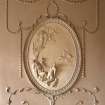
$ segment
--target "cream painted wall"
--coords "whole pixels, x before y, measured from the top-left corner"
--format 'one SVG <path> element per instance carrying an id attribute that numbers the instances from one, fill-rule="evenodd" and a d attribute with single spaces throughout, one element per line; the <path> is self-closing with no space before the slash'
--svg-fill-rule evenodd
<path id="1" fill-rule="evenodd" d="M 0 0 L 0 105 L 7 105 L 8 101 L 9 94 L 6 91 L 6 87 L 10 87 L 13 92 L 16 89 L 20 89 L 24 87 L 32 87 L 32 85 L 29 81 L 27 76 L 25 72 L 25 70 L 23 70 L 23 78 L 21 79 L 19 74 L 20 56 L 20 33 L 16 34 L 12 34 L 7 31 L 6 26 L 6 0 Z M 93 91 L 94 88 L 97 87 L 99 88 L 99 93 L 95 94 L 98 101 L 99 101 L 99 105 L 104 105 L 105 103 L 105 51 L 105 19 L 105 11 L 104 13 L 105 7 L 105 2 L 104 0 L 100 0 L 100 25 L 99 30 L 95 33 L 94 34 L 86 33 L 87 36 L 86 41 L 86 73 L 87 77 L 84 79 L 79 79 L 75 85 L 74 88 L 85 88 L 85 89 Z M 30 25 L 31 25 L 40 14 L 46 14 L 46 9 L 48 1 L 49 0 L 41 0 L 41 1 L 31 5 L 32 4 L 22 4 L 18 2 L 15 2 L 19 0 L 9 0 L 9 6 L 10 4 L 9 13 L 9 26 L 12 30 L 16 30 L 18 25 L 17 25 L 19 20 L 21 20 L 25 26 Z M 96 0 L 87 0 L 86 2 L 79 4 L 73 4 L 59 0 L 56 0 L 61 12 L 67 15 L 72 22 L 75 26 L 80 26 L 82 21 L 82 20 L 87 19 L 88 21 L 88 28 L 90 29 L 94 29 L 95 25 L 95 4 Z M 25 99 L 25 100 L 29 101 L 29 105 L 49 105 L 47 98 L 42 95 L 38 95 L 31 92 L 25 92 L 15 95 L 12 99 L 12 105 L 19 105 L 21 101 Z M 77 100 L 86 100 L 84 104 L 85 105 L 94 105 L 92 97 L 88 96 L 88 94 L 79 92 L 81 93 L 75 93 L 69 94 L 63 97 L 57 99 L 56 105 L 76 105 Z M 24 41 L 29 32 L 30 31 L 24 31 Z M 81 38 L 81 30 L 77 29 L 78 34 Z"/>

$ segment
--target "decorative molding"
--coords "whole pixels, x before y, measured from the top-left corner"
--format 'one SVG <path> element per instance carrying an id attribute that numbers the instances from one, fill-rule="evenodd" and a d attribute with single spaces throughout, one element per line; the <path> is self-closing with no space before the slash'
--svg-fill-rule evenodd
<path id="1" fill-rule="evenodd" d="M 41 0 L 15 0 L 22 3 L 27 3 L 32 4 L 37 2 Z"/>
<path id="2" fill-rule="evenodd" d="M 91 30 L 87 28 L 88 24 L 87 20 L 84 20 L 83 23 L 83 29 L 87 32 L 92 34 L 96 33 L 99 29 L 100 25 L 100 0 L 96 0 L 96 24 L 95 28 Z"/>
<path id="3" fill-rule="evenodd" d="M 8 100 L 8 105 L 11 105 L 13 102 L 13 97 L 17 95 L 17 97 L 19 93 L 20 94 L 27 92 L 31 94 L 41 94 L 47 97 L 48 97 L 49 101 L 50 101 L 50 105 L 55 105 L 55 103 L 57 99 L 57 98 L 61 98 L 65 96 L 66 95 L 83 94 L 84 96 L 87 95 L 90 97 L 92 102 L 91 101 L 92 105 L 98 105 L 99 101 L 97 99 L 96 94 L 100 91 L 98 87 L 94 87 L 93 90 L 94 91 L 89 90 L 85 88 L 74 88 L 68 92 L 68 93 L 61 96 L 48 96 L 50 95 L 40 93 L 40 91 L 35 89 L 36 88 L 24 87 L 26 88 L 16 89 L 13 91 L 12 90 L 9 86 L 8 88 L 7 86 L 6 91 L 9 95 Z M 20 102 L 20 104 L 25 105 L 30 105 L 29 102 L 30 101 L 24 100 Z M 84 100 L 80 100 L 74 105 L 84 105 L 85 101 Z"/>
<path id="4" fill-rule="evenodd" d="M 80 4 L 85 2 L 89 0 L 62 0 L 65 1 L 72 3 L 79 3 Z"/>
<path id="5" fill-rule="evenodd" d="M 6 27 L 8 32 L 12 34 L 16 34 L 20 33 L 20 42 L 21 40 L 20 45 L 20 57 L 19 55 L 20 59 L 19 70 L 19 77 L 21 77 L 22 78 L 23 76 L 22 71 L 23 73 L 22 67 L 23 69 L 23 30 L 29 30 L 33 28 L 33 25 L 31 26 L 24 27 L 22 22 L 20 21 L 19 20 L 18 28 L 16 30 L 12 30 L 9 25 L 9 0 L 6 0 Z"/>
<path id="6" fill-rule="evenodd" d="M 17 34 L 21 32 L 21 30 L 29 30 L 33 28 L 33 24 L 30 26 L 23 26 L 23 24 L 21 20 L 18 22 L 18 26 L 16 30 L 12 30 L 9 25 L 9 0 L 6 0 L 6 27 L 8 32 L 13 34 Z M 21 28 L 20 26 L 21 24 Z"/>
<path id="7" fill-rule="evenodd" d="M 99 101 L 97 99 L 96 94 L 101 90 L 97 87 L 94 87 L 92 91 L 88 89 L 84 88 L 74 88 L 71 90 L 66 94 L 64 95 L 72 94 L 70 95 L 75 94 L 79 94 L 80 93 L 85 95 L 83 96 L 88 95 L 90 98 L 91 96 L 92 101 L 92 105 L 98 105 Z M 80 100 L 74 105 L 84 105 L 85 101 L 84 100 Z"/>
<path id="8" fill-rule="evenodd" d="M 23 60 L 23 36 L 22 23 L 20 25 L 20 42 L 21 40 L 20 45 L 20 56 L 21 60 L 19 61 L 21 62 L 20 65 L 21 63 L 20 68 L 20 76 L 22 79 L 23 75 L 23 69 L 22 71 L 23 67 L 23 62 L 22 64 Z"/>
<path id="9" fill-rule="evenodd" d="M 69 89 L 74 83 L 79 75 L 81 66 L 81 49 L 76 35 L 73 29 L 68 24 L 64 23 L 65 22 L 61 20 L 56 18 L 51 19 L 47 18 L 49 19 L 44 22 L 41 22 L 32 33 L 30 33 L 26 41 L 24 49 L 24 63 L 26 72 L 30 81 L 36 86 L 36 85 L 44 92 L 49 93 L 47 94 L 57 95 L 63 93 Z M 43 54 L 44 55 L 40 55 L 43 50 L 52 50 L 46 48 L 48 41 L 49 41 L 55 45 L 56 46 L 55 42 L 60 41 L 57 39 L 57 40 L 53 37 L 60 38 L 62 35 L 60 32 L 65 33 L 63 32 L 68 32 L 64 34 L 63 35 L 67 35 L 62 37 L 66 39 L 63 41 L 65 42 L 65 40 L 68 41 L 68 44 L 73 45 L 72 47 L 76 50 L 70 49 L 69 48 L 69 46 L 67 47 L 66 48 L 67 44 L 66 45 L 62 42 L 62 43 L 64 47 L 58 46 L 62 48 L 58 49 L 61 50 L 60 55 L 56 56 L 56 59 L 53 61 L 51 61 L 56 63 L 52 64 L 49 64 L 48 61 L 46 61 L 48 54 L 48 58 L 51 59 L 49 53 L 45 52 L 47 53 L 47 55 Z M 69 79 L 64 81 L 68 81 L 67 85 L 63 87 L 61 85 L 62 89 L 55 90 L 57 89 L 53 87 L 52 88 L 52 90 L 49 89 L 51 83 L 51 86 L 53 82 L 54 87 L 57 86 L 55 80 L 57 80 L 58 80 L 57 84 L 58 83 L 62 81 L 59 81 L 60 77 L 58 78 L 56 72 L 59 71 L 58 67 L 57 67 L 59 64 L 64 67 L 68 64 L 69 66 L 68 65 L 69 69 L 71 67 L 73 68 L 68 70 L 74 74 L 69 74 L 69 77 L 71 76 L 71 78 L 68 78 Z M 64 31 L 59 31 L 59 27 L 62 27 L 62 30 L 66 30 Z M 65 80 L 65 73 L 61 73 Z M 50 54 L 52 54 L 52 57 L 55 57 L 54 52 L 53 55 L 50 51 Z M 67 71 L 61 68 L 60 68 L 61 70 L 67 72 Z M 54 81 L 47 78 L 51 77 Z M 75 63 L 75 65 L 73 62 L 72 64 L 71 58 Z M 47 26 L 49 30 L 50 29 L 51 32 L 50 33 L 48 29 L 47 31 Z M 67 40 L 67 39 L 72 38 L 72 40 Z M 41 56 L 45 58 L 43 58 L 39 57 Z M 70 53 L 70 50 L 71 50 L 72 53 Z M 44 85 L 47 85 L 47 86 L 44 87 Z M 49 82 L 50 82 L 50 84 L 48 84 Z M 58 33 L 57 31 L 58 28 Z M 50 44 L 49 45 L 51 48 Z M 53 26 L 54 24 L 54 28 Z M 57 28 L 56 26 L 57 24 Z M 43 31 L 42 29 L 43 27 Z M 54 29 L 55 27 L 55 31 Z M 36 33 L 37 31 L 37 35 Z M 60 39 L 62 40 L 62 38 Z M 70 62 L 71 60 L 71 64 Z M 44 65 L 45 63 L 46 65 Z M 47 65 L 47 67 L 45 66 Z M 50 73 L 51 71 L 51 75 Z M 38 82 L 39 80 L 39 84 Z M 49 81 L 53 81 L 51 82 Z M 41 85 L 42 83 L 43 85 Z M 57 34 L 57 37 L 56 36 Z M 56 47 L 55 48 L 56 50 Z M 54 51 L 54 48 L 53 49 Z M 47 69 L 47 72 L 46 70 Z M 59 75 L 59 72 L 58 73 Z"/>
<path id="10" fill-rule="evenodd" d="M 22 3 L 27 3 L 32 4 L 37 2 L 41 0 L 15 0 Z M 71 3 L 81 3 L 79 4 L 86 2 L 88 0 L 61 0 L 64 1 Z M 54 2 L 56 0 L 50 0 L 48 1 L 53 1 Z"/>
<path id="11" fill-rule="evenodd" d="M 9 32 L 13 34 L 17 34 L 20 33 L 21 42 L 20 46 L 21 44 L 21 52 L 20 50 L 21 58 L 21 66 L 20 64 L 21 69 L 19 71 L 22 78 L 23 73 L 22 75 L 22 71 L 23 63 L 22 65 L 23 59 L 23 30 L 31 30 L 31 32 L 30 33 L 34 31 L 37 26 L 37 25 L 46 20 L 50 18 L 53 19 L 55 18 L 60 19 L 67 23 L 68 24 L 75 30 L 75 29 L 73 25 L 69 20 L 67 16 L 61 13 L 60 13 L 58 4 L 53 0 L 49 1 L 47 9 L 47 15 L 41 15 L 36 21 L 36 23 L 32 23 L 34 24 L 32 26 L 24 27 L 21 21 L 19 23 L 18 27 L 16 31 L 12 30 L 9 26 L 9 0 L 7 0 L 6 17 L 6 21 L 8 33 Z M 82 36 L 82 50 L 83 60 L 82 64 L 83 62 L 82 68 L 83 66 L 82 74 L 82 78 L 86 77 L 86 32 L 91 33 L 95 33 L 99 28 L 99 0 L 96 0 L 96 28 L 93 30 L 89 30 L 87 27 L 87 22 L 85 19 L 84 21 L 81 28 L 83 33 Z M 50 105 L 55 105 L 56 100 L 59 96 L 60 97 L 64 96 L 64 94 L 71 93 L 69 94 L 74 93 L 83 92 L 89 94 L 93 97 L 93 105 L 97 105 L 97 101 L 96 98 L 95 93 L 90 91 L 91 90 L 78 88 L 74 89 L 75 88 L 71 89 L 70 89 L 63 94 L 57 95 L 52 95 L 42 91 L 37 88 L 36 87 L 37 92 L 36 93 L 46 96 L 50 101 Z M 8 101 L 8 105 L 11 105 L 12 101 L 12 97 L 18 93 L 21 92 L 27 91 L 27 89 L 25 88 L 20 89 L 20 90 L 18 89 L 13 92 L 10 91 L 10 88 L 5 89 L 7 90 L 7 91 L 10 95 Z M 86 0 L 64 0 L 72 3 L 81 3 L 85 1 L 88 1 Z M 83 99 L 82 101 L 80 100 L 76 105 L 84 104 L 84 103 Z M 20 103 L 25 104 L 29 105 L 29 102 L 28 101 L 24 101 Z M 53 12 L 50 10 L 52 7 L 53 6 L 55 11 Z M 30 91 L 32 91 L 36 88 L 32 89 L 34 88 L 29 88 Z M 97 89 L 99 88 L 94 88 L 95 91 L 99 90 Z M 17 0 L 19 1 L 23 1 L 24 0 Z M 27 0 L 24 2 L 29 1 L 31 1 L 29 0 Z M 34 0 L 30 0 L 32 1 L 34 1 Z"/>
<path id="12" fill-rule="evenodd" d="M 47 14 L 49 18 L 55 17 L 58 16 L 59 11 L 59 7 L 58 4 L 54 1 L 56 0 L 50 0 L 48 3 L 47 10 Z M 52 13 L 52 11 L 50 9 L 52 6 L 54 10 L 52 10 L 56 12 L 54 13 Z"/>
<path id="13" fill-rule="evenodd" d="M 96 0 L 96 25 L 94 29 L 90 30 L 87 28 L 88 24 L 87 20 L 84 20 L 82 23 L 81 29 L 82 31 L 82 48 L 83 62 L 83 67 L 82 70 L 83 68 L 82 73 L 82 78 L 85 78 L 86 76 L 86 33 L 94 34 L 95 33 L 99 30 L 100 24 L 100 0 Z"/>
<path id="14" fill-rule="evenodd" d="M 29 36 L 26 41 L 26 43 L 24 47 L 25 48 L 24 51 L 24 61 L 25 69 L 29 79 L 36 88 L 39 89 L 40 93 L 41 94 L 42 94 L 47 97 L 50 101 L 50 105 L 55 105 L 55 102 L 58 96 L 61 96 L 70 90 L 71 85 L 73 85 L 73 82 L 71 81 L 72 79 L 75 83 L 77 80 L 75 79 L 79 76 L 79 69 L 77 69 L 78 71 L 77 71 L 78 73 L 75 72 L 72 78 L 69 82 L 64 88 L 54 91 L 55 90 L 50 90 L 40 85 L 39 84 L 39 83 L 34 81 L 35 79 L 32 75 L 30 71 L 29 71 L 30 69 L 29 64 L 29 60 L 28 62 L 26 57 L 28 56 L 26 52 L 27 52 L 29 48 L 27 47 L 31 41 L 29 39 L 31 38 L 32 40 L 33 33 L 34 35 L 34 30 L 32 30 L 29 35 Z M 52 2 L 49 2 L 47 9 L 47 15 L 43 15 L 41 16 L 37 19 L 35 24 L 34 25 L 35 28 L 32 28 L 36 30 L 35 31 L 38 31 L 35 29 L 39 28 L 37 27 L 43 25 L 44 20 L 46 22 L 47 20 L 47 23 L 54 22 L 52 23 L 57 22 L 60 24 L 63 23 L 63 26 L 65 26 L 65 29 L 66 27 L 68 31 L 68 26 L 75 30 L 73 25 L 65 15 L 61 13 L 59 13 L 59 8 L 57 4 L 55 2 L 51 1 Z M 77 43 L 77 40 L 73 34 L 73 37 L 75 41 L 74 43 L 76 44 L 75 47 L 76 47 L 76 51 L 78 52 L 78 49 L 79 45 L 75 43 Z M 54 8 L 56 7 L 55 11 L 53 12 L 55 13 L 50 13 L 53 11 L 50 11 L 50 7 L 53 6 Z M 81 54 L 79 53 L 77 53 L 77 56 L 78 56 L 77 59 L 79 60 Z M 80 63 L 81 62 L 77 63 L 77 67 L 81 67 Z M 45 40 L 43 43 L 44 45 Z M 72 29 L 71 33 L 73 31 Z M 38 48 L 40 49 L 39 46 Z M 48 37 L 47 39 L 49 39 Z M 36 45 L 38 45 L 37 43 Z M 76 74 L 76 78 L 75 77 Z M 36 50 L 37 52 L 37 49 Z"/>
<path id="15" fill-rule="evenodd" d="M 83 78 L 86 77 L 86 59 L 85 54 L 86 56 L 86 50 L 85 52 L 86 48 L 86 38 L 85 40 L 86 36 L 85 34 L 86 32 L 90 33 L 94 33 L 97 32 L 98 28 L 99 30 L 100 20 L 99 22 L 100 18 L 100 14 L 99 16 L 100 12 L 100 1 L 98 0 L 96 0 L 96 25 L 95 29 L 91 30 L 90 31 L 87 27 L 88 25 L 87 20 L 84 20 L 81 28 L 83 30 L 83 34 L 84 34 L 82 38 L 83 38 L 82 41 L 82 47 L 83 51 L 82 49 L 83 57 L 83 67 L 82 76 Z M 21 33 L 22 30 L 29 30 L 33 28 L 34 24 L 30 26 L 24 27 L 21 21 L 19 22 L 18 29 L 16 31 L 12 30 L 9 26 L 9 0 L 5 0 L 7 1 L 6 12 L 6 23 L 8 32 L 13 33 L 11 34 L 16 34 Z M 55 14 L 55 16 L 55 17 L 58 16 L 58 18 L 68 21 L 67 17 L 68 18 L 67 16 L 66 16 L 59 12 L 59 8 L 59 7 L 55 1 L 54 0 L 50 0 L 48 4 L 47 11 L 48 17 L 54 17 L 53 15 L 54 15 L 54 14 L 51 14 L 49 13 L 51 12 L 49 8 L 50 8 L 52 4 L 54 5 L 57 11 Z M 21 62 L 19 66 L 20 67 L 19 71 L 20 73 L 21 78 L 22 76 L 22 64 L 23 66 L 22 61 L 22 47 L 21 50 L 21 56 L 20 54 L 21 58 Z M 85 1 L 88 1 L 86 0 L 64 0 L 67 1 L 75 3 L 81 3 Z M 21 41 L 21 48 L 22 46 L 23 41 L 22 38 L 22 33 L 20 37 Z M 42 18 L 40 15 L 39 19 L 36 20 L 36 22 Z M 25 0 L 27 1 L 38 1 L 36 0 Z M 20 27 L 20 23 L 21 25 L 21 30 Z M 20 0 L 23 1 L 24 1 L 24 0 Z M 59 13 L 58 15 L 58 11 Z"/>
<path id="16" fill-rule="evenodd" d="M 82 71 L 81 76 L 82 78 L 86 78 L 87 74 L 86 76 L 86 36 L 84 28 L 82 27 L 81 31 L 82 29 Z M 81 24 L 84 25 L 84 23 Z"/>
<path id="17" fill-rule="evenodd" d="M 16 34 L 20 32 L 20 27 L 19 27 L 21 22 L 19 22 L 18 27 L 19 28 L 15 31 L 11 29 L 10 30 L 9 23 L 9 0 L 6 0 L 6 25 L 7 31 L 13 34 Z"/>
<path id="18" fill-rule="evenodd" d="M 13 97 L 18 94 L 20 94 L 24 92 L 33 92 L 33 90 L 35 94 L 39 94 L 38 91 L 35 90 L 37 89 L 28 87 L 26 88 L 27 87 L 19 89 L 15 89 L 13 92 L 10 87 L 7 87 L 6 90 L 7 93 L 9 93 L 8 104 L 9 105 L 11 105 L 13 101 L 12 98 Z M 26 101 L 22 101 L 21 104 L 28 104 L 28 101 L 24 100 Z"/>

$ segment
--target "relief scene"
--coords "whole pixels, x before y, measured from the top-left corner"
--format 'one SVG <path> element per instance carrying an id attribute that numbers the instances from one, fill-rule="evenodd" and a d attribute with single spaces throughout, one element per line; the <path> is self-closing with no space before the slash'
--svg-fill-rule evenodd
<path id="1" fill-rule="evenodd" d="M 34 78 L 35 78 L 35 81 L 43 87 L 48 89 L 51 90 L 57 90 L 62 88 L 67 85 L 71 78 L 72 78 L 73 74 L 75 71 L 77 55 L 76 51 L 75 44 L 74 40 L 71 34 L 74 34 L 70 30 L 66 28 L 66 26 L 60 24 L 60 23 L 55 22 L 51 21 L 53 22 L 49 22 L 43 25 L 32 33 L 32 37 L 30 41 L 28 59 L 29 59 L 29 63 L 30 69 Z"/>

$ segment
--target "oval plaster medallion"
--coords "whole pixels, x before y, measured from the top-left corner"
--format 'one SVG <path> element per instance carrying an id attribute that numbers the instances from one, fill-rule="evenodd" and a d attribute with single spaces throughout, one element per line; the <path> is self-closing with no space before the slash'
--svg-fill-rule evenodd
<path id="1" fill-rule="evenodd" d="M 25 46 L 24 55 L 24 60 L 26 72 L 32 84 L 44 92 L 49 94 L 56 95 L 61 94 L 65 92 L 73 85 L 76 80 L 78 76 L 80 71 L 81 61 L 81 51 L 78 39 L 77 40 L 77 36 L 73 29 L 67 24 L 63 21 L 59 19 L 48 19 L 47 21 L 43 22 L 37 26 L 37 28 L 33 31 L 31 33 L 27 39 Z"/>

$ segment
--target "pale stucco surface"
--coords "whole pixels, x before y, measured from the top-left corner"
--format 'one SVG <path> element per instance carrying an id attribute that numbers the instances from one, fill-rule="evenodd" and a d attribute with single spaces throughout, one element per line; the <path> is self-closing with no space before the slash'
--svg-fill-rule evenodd
<path id="1" fill-rule="evenodd" d="M 12 90 L 19 89 L 23 87 L 32 87 L 32 85 L 29 81 L 24 69 L 23 74 L 23 78 L 21 79 L 19 75 L 20 55 L 20 33 L 16 34 L 12 34 L 7 31 L 6 26 L 6 0 L 0 0 L 0 105 L 7 105 L 8 101 L 9 94 L 6 91 L 6 87 L 10 86 Z M 74 87 L 84 88 L 88 89 L 92 91 L 94 87 L 98 87 L 100 91 L 96 94 L 97 100 L 99 101 L 99 105 L 104 105 L 105 103 L 105 34 L 105 11 L 104 13 L 105 7 L 105 2 L 104 0 L 100 0 L 100 26 L 97 32 L 93 34 L 87 33 L 85 34 L 87 35 L 86 40 L 86 73 L 87 77 L 84 79 L 80 78 L 77 82 Z M 21 20 L 25 26 L 30 25 L 31 25 L 40 14 L 46 14 L 46 9 L 48 1 L 49 0 L 41 0 L 41 1 L 31 5 L 26 5 L 16 2 L 18 0 L 9 0 L 9 6 L 10 4 L 9 13 L 9 26 L 12 30 L 16 30 L 18 25 L 17 25 L 19 20 Z M 86 0 L 88 1 L 81 4 L 73 4 L 59 0 L 57 0 L 57 5 L 58 3 L 61 12 L 67 15 L 74 25 L 75 26 L 80 26 L 82 21 L 82 20 L 87 19 L 88 21 L 88 27 L 91 31 L 92 30 L 94 29 L 96 24 L 95 19 L 95 8 L 95 4 L 96 0 Z M 19 105 L 21 101 L 25 99 L 29 101 L 30 105 L 49 105 L 47 98 L 42 95 L 33 94 L 29 92 L 24 92 L 14 96 L 12 105 Z M 76 93 L 78 94 L 66 95 L 62 100 L 62 97 L 57 99 L 56 105 L 75 105 L 78 100 L 86 100 L 87 105 L 93 105 L 93 102 L 91 97 L 90 97 L 86 94 L 80 94 Z M 28 36 L 28 31 L 24 31 L 24 38 L 23 38 L 25 41 L 27 34 Z M 77 29 L 77 30 L 79 34 L 78 34 L 81 38 L 81 30 Z"/>

